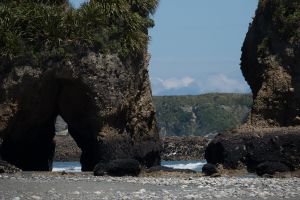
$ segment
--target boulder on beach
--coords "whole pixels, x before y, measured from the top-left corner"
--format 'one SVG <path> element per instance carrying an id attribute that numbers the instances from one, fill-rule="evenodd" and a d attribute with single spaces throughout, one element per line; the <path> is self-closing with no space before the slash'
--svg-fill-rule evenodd
<path id="1" fill-rule="evenodd" d="M 204 165 L 202 169 L 202 171 L 206 176 L 210 176 L 214 174 L 218 173 L 218 169 L 217 169 L 216 165 L 208 163 Z"/>
<path id="2" fill-rule="evenodd" d="M 278 172 L 286 172 L 290 171 L 290 168 L 286 165 L 284 163 L 278 162 L 273 162 L 267 161 L 260 164 L 256 167 L 256 171 L 257 175 L 262 176 L 267 174 L 268 175 L 273 175 Z"/>
<path id="3" fill-rule="evenodd" d="M 300 170 L 300 127 L 291 127 L 289 128 L 275 128 L 253 129 L 239 129 L 220 134 L 211 142 L 209 144 L 205 152 L 205 157 L 208 163 L 215 164 L 221 164 L 228 169 L 238 169 L 243 167 L 247 167 L 249 171 L 255 172 L 258 166 L 262 163 L 269 162 L 274 163 L 272 162 L 284 163 L 287 167 L 288 170 Z M 275 165 L 269 165 L 269 168 L 276 167 Z"/>
<path id="4" fill-rule="evenodd" d="M 116 160 L 112 160 L 111 162 L 107 163 L 105 163 L 101 162 L 96 165 L 94 169 L 94 175 L 97 176 L 102 176 L 106 174 L 108 175 L 115 176 L 137 176 L 139 175 L 141 171 L 141 167 L 139 162 L 137 160 L 133 159 L 118 159 Z"/>

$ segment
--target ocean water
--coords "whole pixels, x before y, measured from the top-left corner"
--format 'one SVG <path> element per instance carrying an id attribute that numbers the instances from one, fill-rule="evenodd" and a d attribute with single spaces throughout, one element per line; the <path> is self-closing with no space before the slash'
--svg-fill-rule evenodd
<path id="1" fill-rule="evenodd" d="M 53 167 L 52 171 L 55 172 L 63 172 L 61 171 L 70 172 L 81 172 L 81 166 L 80 162 L 53 162 Z"/>
<path id="2" fill-rule="evenodd" d="M 200 172 L 202 171 L 202 167 L 207 163 L 206 160 L 189 160 L 187 161 L 181 160 L 177 161 L 163 161 L 162 160 L 161 165 L 172 168 L 177 169 L 190 169 L 195 171 Z"/>
<path id="3" fill-rule="evenodd" d="M 168 167 L 170 167 L 176 169 L 189 169 L 194 170 L 200 172 L 202 171 L 202 167 L 206 164 L 206 160 L 193 160 L 185 161 L 179 160 L 181 161 L 163 161 L 162 160 L 161 165 Z M 53 165 L 53 170 L 51 171 L 58 172 L 63 172 L 61 171 L 70 172 L 81 172 L 81 164 L 78 162 L 54 162 Z"/>

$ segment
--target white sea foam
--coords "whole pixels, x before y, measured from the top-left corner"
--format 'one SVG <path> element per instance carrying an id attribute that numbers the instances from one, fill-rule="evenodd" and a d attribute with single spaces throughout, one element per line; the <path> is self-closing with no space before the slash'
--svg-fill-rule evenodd
<path id="1" fill-rule="evenodd" d="M 185 164 L 169 165 L 165 165 L 166 167 L 170 167 L 176 169 L 189 169 L 193 170 L 197 168 L 202 167 L 204 164 L 200 162 L 198 163 L 193 163 Z"/>
<path id="2" fill-rule="evenodd" d="M 81 167 L 74 167 L 60 168 L 55 168 L 55 167 L 51 170 L 54 172 L 64 172 L 62 171 L 69 172 L 81 172 Z"/>
<path id="3" fill-rule="evenodd" d="M 79 162 L 55 162 L 53 163 L 53 167 L 52 171 L 55 172 L 64 172 L 62 171 L 69 172 L 81 172 L 81 166 Z"/>
<path id="4" fill-rule="evenodd" d="M 165 162 L 167 161 L 163 162 L 162 161 L 162 165 L 168 167 L 176 169 L 189 169 L 197 171 L 202 171 L 202 167 L 206 164 L 206 161 L 173 161 Z"/>
<path id="5" fill-rule="evenodd" d="M 177 169 L 189 169 L 197 171 L 202 171 L 202 168 L 206 163 L 205 159 L 200 161 L 162 161 L 161 165 L 172 168 Z M 64 172 L 62 171 L 69 172 L 81 172 L 81 166 L 79 162 L 54 162 L 53 167 L 53 172 Z"/>

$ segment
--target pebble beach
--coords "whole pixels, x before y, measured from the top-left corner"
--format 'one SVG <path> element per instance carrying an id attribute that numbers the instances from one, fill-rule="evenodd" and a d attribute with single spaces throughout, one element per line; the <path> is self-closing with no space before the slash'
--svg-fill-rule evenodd
<path id="1" fill-rule="evenodd" d="M 265 178 L 243 177 L 220 177 L 216 178 L 191 176 L 177 177 L 178 176 L 158 177 L 111 177 L 107 176 L 101 177 L 96 177 L 89 173 L 70 174 L 52 173 L 23 172 L 18 174 L 12 175 L 4 174 L 0 175 L 0 199 L 11 199 L 15 200 L 26 199 L 32 199 L 36 200 L 43 199 L 49 200 L 62 199 L 226 199 L 242 199 L 246 200 L 255 199 L 268 199 L 272 200 L 287 199 L 292 199 L 296 200 L 300 199 L 300 178 Z"/>

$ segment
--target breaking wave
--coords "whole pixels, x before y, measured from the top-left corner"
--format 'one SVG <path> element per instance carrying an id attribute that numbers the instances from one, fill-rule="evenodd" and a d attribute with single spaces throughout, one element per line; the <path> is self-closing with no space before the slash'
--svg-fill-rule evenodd
<path id="1" fill-rule="evenodd" d="M 189 169 L 200 172 L 202 171 L 202 167 L 206 164 L 206 160 L 194 161 L 195 160 L 185 161 L 179 160 L 181 161 L 162 161 L 160 165 L 176 169 Z M 80 162 L 54 162 L 53 165 L 53 172 L 64 172 L 62 171 L 69 172 L 81 172 L 81 166 Z"/>
<path id="2" fill-rule="evenodd" d="M 202 167 L 206 164 L 206 160 L 203 160 L 199 161 L 162 161 L 161 165 L 172 168 L 177 169 L 189 169 L 194 170 L 200 172 L 202 171 Z"/>

